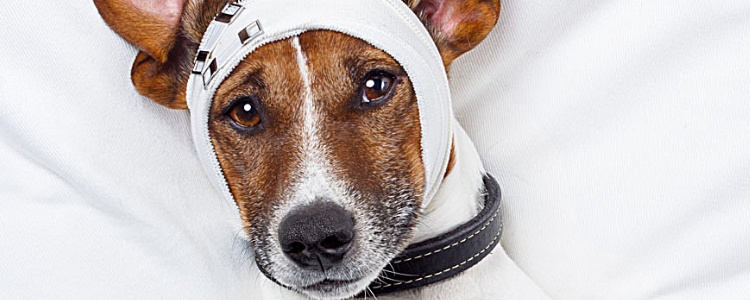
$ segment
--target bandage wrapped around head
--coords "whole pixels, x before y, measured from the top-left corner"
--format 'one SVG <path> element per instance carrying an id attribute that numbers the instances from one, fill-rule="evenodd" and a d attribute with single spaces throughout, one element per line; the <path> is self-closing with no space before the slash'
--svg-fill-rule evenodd
<path id="1" fill-rule="evenodd" d="M 331 30 L 358 38 L 386 52 L 399 62 L 411 80 L 418 103 L 421 133 L 422 160 L 425 167 L 425 181 L 423 205 L 427 204 L 436 193 L 447 167 L 451 149 L 452 129 L 452 111 L 447 78 L 442 59 L 430 35 L 415 14 L 400 0 L 248 0 L 229 4 L 212 22 L 204 36 L 198 51 L 193 72 L 189 79 L 186 93 L 194 139 L 200 159 L 211 180 L 227 199 L 234 202 L 219 164 L 209 133 L 209 113 L 215 93 L 221 83 L 241 61 L 256 49 L 268 43 L 292 37 L 311 30 Z"/>

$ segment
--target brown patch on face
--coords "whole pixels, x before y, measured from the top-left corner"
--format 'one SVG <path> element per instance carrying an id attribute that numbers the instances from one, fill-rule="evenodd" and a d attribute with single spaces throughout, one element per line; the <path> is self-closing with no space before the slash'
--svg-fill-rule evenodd
<path id="1" fill-rule="evenodd" d="M 417 194 L 421 194 L 424 183 L 424 169 L 421 159 L 421 131 L 417 103 L 411 83 L 405 72 L 395 60 L 383 51 L 375 48 L 360 40 L 338 33 L 327 31 L 313 31 L 302 35 L 299 41 L 307 56 L 312 75 L 312 87 L 321 117 L 326 120 L 321 129 L 323 143 L 327 146 L 331 154 L 331 160 L 335 165 L 336 175 L 346 179 L 352 185 L 369 194 L 384 194 L 388 180 L 399 178 L 410 178 Z M 395 93 L 385 105 L 379 107 L 367 108 L 360 107 L 360 86 L 363 82 L 363 78 L 372 70 L 382 70 L 396 75 Z"/>
<path id="2" fill-rule="evenodd" d="M 268 216 L 269 211 L 288 184 L 295 161 L 300 143 L 300 136 L 297 129 L 304 87 L 295 59 L 296 53 L 289 41 L 278 41 L 261 47 L 240 63 L 218 89 L 210 113 L 210 132 L 221 167 L 246 225 Z M 261 122 L 258 127 L 249 131 L 237 126 L 225 113 L 234 100 L 249 96 L 255 101 L 261 117 Z"/>

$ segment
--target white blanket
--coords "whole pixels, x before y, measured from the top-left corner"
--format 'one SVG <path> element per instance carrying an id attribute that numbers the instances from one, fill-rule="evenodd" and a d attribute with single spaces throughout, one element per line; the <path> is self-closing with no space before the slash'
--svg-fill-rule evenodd
<path id="1" fill-rule="evenodd" d="M 136 51 L 110 30 L 101 19 L 92 1 L 19 1 L 3 2 L 0 32 L 0 90 L 2 94 L 0 101 L 0 299 L 252 299 L 252 283 L 257 280 L 241 244 L 234 238 L 240 233 L 238 213 L 212 189 L 197 160 L 191 138 L 187 113 L 165 109 L 138 95 L 128 78 Z"/>
<path id="2" fill-rule="evenodd" d="M 456 62 L 452 74 L 455 110 L 483 156 L 487 167 L 499 180 L 504 191 L 505 223 L 504 247 L 530 277 L 555 299 L 744 299 L 750 294 L 750 145 L 750 54 L 750 1 L 591 1 L 584 3 L 507 0 L 496 32 L 476 51 Z M 6 0 L 0 20 L 0 171 L 0 299 L 254 299 L 256 284 L 268 281 L 252 267 L 252 260 L 237 237 L 240 232 L 238 215 L 210 186 L 195 156 L 186 113 L 167 110 L 136 94 L 128 75 L 135 51 L 106 27 L 90 1 L 51 2 Z M 506 258 L 503 299 L 521 299 L 536 287 Z"/>
<path id="3" fill-rule="evenodd" d="M 452 73 L 455 109 L 460 120 L 474 140 L 488 170 L 497 176 L 504 193 L 506 228 L 503 245 L 520 267 L 554 299 L 628 300 L 647 299 L 750 299 L 750 0 L 577 1 L 521 1 L 505 0 L 500 24 L 479 50 L 459 59 Z"/>

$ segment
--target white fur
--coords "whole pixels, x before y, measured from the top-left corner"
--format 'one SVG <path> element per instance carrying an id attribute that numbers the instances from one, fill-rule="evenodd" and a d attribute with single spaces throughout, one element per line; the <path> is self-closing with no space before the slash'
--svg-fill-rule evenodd
<path id="1" fill-rule="evenodd" d="M 444 179 L 436 195 L 425 208 L 416 229 L 414 242 L 422 241 L 448 231 L 469 220 L 477 214 L 483 203 L 483 198 L 480 192 L 483 188 L 483 177 L 485 173 L 482 163 L 472 142 L 458 123 L 454 121 L 454 133 L 453 142 L 455 154 L 455 159 L 453 169 Z"/>
<path id="2" fill-rule="evenodd" d="M 302 163 L 299 174 L 299 178 L 294 182 L 290 199 L 292 208 L 312 202 L 317 197 L 326 197 L 333 201 L 337 201 L 339 197 L 331 190 L 335 180 L 331 177 L 330 167 L 326 157 L 326 149 L 320 141 L 318 128 L 319 118 L 315 103 L 311 84 L 312 80 L 309 70 L 307 58 L 301 47 L 298 37 L 294 37 L 291 41 L 296 52 L 296 59 L 300 75 L 304 85 L 304 95 L 301 103 L 303 109 L 301 135 L 301 157 L 299 158 Z"/>

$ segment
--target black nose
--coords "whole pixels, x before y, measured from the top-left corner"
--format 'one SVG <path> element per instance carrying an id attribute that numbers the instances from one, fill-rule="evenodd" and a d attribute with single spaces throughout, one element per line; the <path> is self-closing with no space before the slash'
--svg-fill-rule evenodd
<path id="1" fill-rule="evenodd" d="M 308 269 L 320 269 L 324 271 L 340 262 L 351 247 L 354 234 L 354 223 L 353 216 L 339 205 L 329 202 L 315 202 L 317 203 L 296 209 L 285 216 L 280 225 L 278 233 L 281 246 L 285 255 L 301 267 Z"/>

